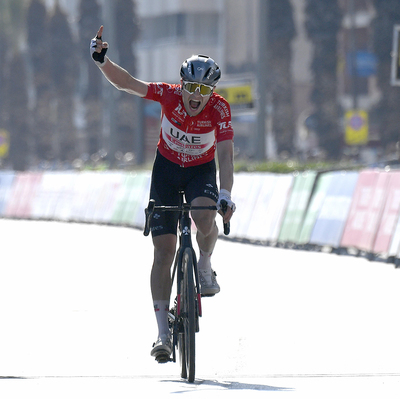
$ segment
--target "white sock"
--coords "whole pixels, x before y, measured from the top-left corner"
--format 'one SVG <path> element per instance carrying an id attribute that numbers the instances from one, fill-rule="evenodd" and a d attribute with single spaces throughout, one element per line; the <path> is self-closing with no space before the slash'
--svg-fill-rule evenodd
<path id="1" fill-rule="evenodd" d="M 170 300 L 154 300 L 153 302 L 159 333 L 159 337 L 163 335 L 170 335 L 168 323 L 169 301 Z"/>
<path id="2" fill-rule="evenodd" d="M 200 251 L 200 255 L 198 263 L 198 268 L 199 274 L 201 273 L 203 277 L 211 282 L 211 258 L 212 252 L 205 252 L 201 250 Z"/>

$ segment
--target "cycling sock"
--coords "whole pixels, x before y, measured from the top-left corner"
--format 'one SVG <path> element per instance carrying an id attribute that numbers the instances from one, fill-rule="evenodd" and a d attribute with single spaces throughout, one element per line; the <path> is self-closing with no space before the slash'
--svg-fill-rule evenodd
<path id="1" fill-rule="evenodd" d="M 198 268 L 199 272 L 210 272 L 211 274 L 211 258 L 212 252 L 207 252 L 200 250 L 200 255 L 198 263 Z"/>
<path id="2" fill-rule="evenodd" d="M 170 334 L 169 329 L 168 322 L 169 300 L 154 300 L 153 302 L 159 333 L 159 337 Z"/>

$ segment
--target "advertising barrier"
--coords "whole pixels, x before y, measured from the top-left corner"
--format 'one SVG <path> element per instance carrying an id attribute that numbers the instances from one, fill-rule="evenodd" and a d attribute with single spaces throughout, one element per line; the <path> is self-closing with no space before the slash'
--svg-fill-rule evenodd
<path id="1" fill-rule="evenodd" d="M 8 217 L 19 218 L 31 218 L 32 206 L 36 196 L 42 177 L 42 173 L 25 172 L 16 174 L 11 190 L 9 194 L 7 206 L 6 206 L 4 215 Z"/>
<path id="2" fill-rule="evenodd" d="M 400 266 L 400 217 L 398 217 L 397 220 L 395 228 L 391 242 L 388 254 L 388 257 L 396 258 L 398 259 L 398 263 Z"/>
<path id="3" fill-rule="evenodd" d="M 250 220 L 246 236 L 247 238 L 275 243 L 277 242 L 288 200 L 293 185 L 294 179 L 293 175 L 268 175 L 263 178 L 263 184 L 255 203 L 256 212 Z M 233 224 L 236 222 L 233 220 Z"/>
<path id="4" fill-rule="evenodd" d="M 98 186 L 100 182 L 100 173 L 86 171 L 84 172 L 78 173 L 74 183 L 70 207 L 71 208 L 70 215 L 70 221 L 83 222 L 87 222 L 90 220 L 87 215 L 91 208 L 93 208 L 95 199 L 97 194 Z"/>
<path id="5" fill-rule="evenodd" d="M 74 193 L 75 183 L 78 177 L 79 173 L 73 172 L 63 172 L 58 176 L 62 183 L 60 189 L 61 191 L 58 197 L 57 203 L 54 210 L 54 216 L 56 220 L 64 221 L 68 221 L 72 220 L 72 210 L 71 205 L 74 197 Z"/>
<path id="6" fill-rule="evenodd" d="M 387 255 L 389 252 L 391 241 L 394 234 L 399 214 L 400 204 L 400 172 L 390 172 L 390 178 L 388 188 L 386 194 L 387 197 L 384 209 L 381 217 L 372 252 L 376 254 L 382 254 Z"/>
<path id="7" fill-rule="evenodd" d="M 302 245 L 310 243 L 310 238 L 315 224 L 319 214 L 327 192 L 332 180 L 334 174 L 328 172 L 320 174 L 316 177 L 316 181 L 314 190 L 308 207 L 300 230 L 299 237 L 297 243 Z"/>
<path id="8" fill-rule="evenodd" d="M 110 223 L 116 206 L 117 197 L 124 180 L 124 175 L 120 172 L 103 172 L 101 179 L 102 180 L 98 187 L 95 196 L 93 209 L 87 215 L 89 219 L 99 223 Z"/>
<path id="9" fill-rule="evenodd" d="M 142 172 L 143 176 L 140 188 L 140 194 L 137 202 L 136 213 L 132 221 L 134 226 L 137 227 L 143 228 L 145 223 L 145 213 L 144 211 L 148 204 L 149 198 L 150 187 L 151 179 L 151 173 L 147 172 Z"/>
<path id="10" fill-rule="evenodd" d="M 340 171 L 319 173 L 312 171 L 294 174 L 244 173 L 235 174 L 235 183 L 232 195 L 238 208 L 231 222 L 231 238 L 274 244 L 278 242 L 304 245 L 355 248 L 370 254 L 389 257 L 400 265 L 400 171 L 390 171 L 366 169 L 359 172 Z M 144 228 L 144 210 L 148 203 L 151 175 L 150 171 L 121 172 L 98 172 L 90 171 L 80 172 L 67 171 L 63 172 L 0 172 L 0 217 L 39 219 L 114 224 Z M 222 219 L 218 216 L 217 221 L 222 236 Z"/>
<path id="11" fill-rule="evenodd" d="M 68 184 L 68 176 L 72 175 L 71 173 L 59 172 L 48 172 L 43 174 L 39 184 L 38 184 L 35 197 L 31 200 L 31 217 L 35 219 L 46 219 L 48 220 L 59 219 L 59 217 L 56 213 L 56 209 L 62 201 L 62 197 L 64 193 L 66 185 Z"/>
<path id="12" fill-rule="evenodd" d="M 335 248 L 339 248 L 344 226 L 345 226 L 351 203 L 353 193 L 358 177 L 358 172 L 333 172 L 332 178 L 313 229 L 309 243 L 324 246 L 329 246 Z"/>
<path id="13" fill-rule="evenodd" d="M 6 206 L 9 200 L 9 196 L 11 191 L 14 178 L 15 175 L 14 172 L 0 172 L 0 216 L 3 216 L 5 211 Z"/>
<path id="14" fill-rule="evenodd" d="M 136 225 L 135 222 L 138 211 L 144 213 L 144 209 L 147 205 L 149 197 L 149 192 L 146 190 L 149 178 L 149 172 L 133 172 L 128 174 L 127 174 L 116 199 L 114 210 L 111 217 L 111 222 L 117 224 Z M 141 207 L 143 202 L 145 198 L 145 206 Z"/>
<path id="15" fill-rule="evenodd" d="M 260 192 L 262 190 L 264 183 L 264 179 L 262 174 L 256 173 L 250 175 L 246 173 L 240 173 L 235 175 L 234 192 L 235 202 L 237 210 L 235 216 L 236 222 L 231 224 L 231 237 L 246 237 L 250 221 L 255 217 L 259 217 L 261 208 L 256 207 L 256 202 Z M 222 227 L 218 230 L 222 231 Z"/>
<path id="16" fill-rule="evenodd" d="M 311 196 L 317 173 L 312 171 L 308 171 L 297 175 L 295 178 L 292 191 L 288 203 L 278 239 L 279 242 L 297 243 L 298 242 L 303 222 Z"/>
<path id="17" fill-rule="evenodd" d="M 365 170 L 360 173 L 357 185 L 355 189 L 349 214 L 341 242 L 341 247 L 351 247 L 369 252 L 372 251 L 380 218 L 386 201 L 386 195 L 390 174 L 376 170 Z"/>

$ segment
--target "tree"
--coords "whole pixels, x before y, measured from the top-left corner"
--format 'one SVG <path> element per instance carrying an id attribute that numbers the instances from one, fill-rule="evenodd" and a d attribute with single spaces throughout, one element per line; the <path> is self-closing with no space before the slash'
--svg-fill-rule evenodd
<path id="1" fill-rule="evenodd" d="M 377 125 L 380 133 L 382 146 L 389 149 L 400 140 L 400 113 L 398 107 L 400 100 L 400 87 L 391 87 L 390 82 L 391 56 L 392 46 L 393 26 L 400 23 L 400 9 L 398 0 L 374 0 L 376 12 L 376 17 L 374 21 L 374 51 L 378 59 L 377 66 L 377 75 L 378 85 L 382 94 L 381 99 L 377 106 L 371 112 L 371 122 Z"/>
<path id="2" fill-rule="evenodd" d="M 135 76 L 136 72 L 136 59 L 133 52 L 133 46 L 139 35 L 138 20 L 135 10 L 135 6 L 133 0 L 117 0 L 115 4 L 115 42 L 119 56 L 119 63 L 133 75 Z M 138 109 L 137 108 L 137 100 L 131 95 L 122 92 L 118 99 L 116 110 L 117 114 L 117 121 L 116 125 L 117 133 L 117 142 L 116 149 L 124 153 L 134 151 L 134 138 L 136 134 L 144 134 L 138 130 L 134 122 L 137 118 Z M 137 153 L 140 149 L 135 149 Z M 137 116 L 132 117 L 132 114 Z"/>
<path id="3" fill-rule="evenodd" d="M 30 135 L 29 132 L 29 125 L 27 116 L 28 102 L 26 68 L 24 58 L 20 52 L 16 52 L 13 56 L 6 74 L 5 87 L 4 91 L 5 95 L 4 107 L 7 113 L 6 127 L 10 134 L 10 152 L 9 157 L 14 170 L 23 171 L 27 168 L 28 162 L 28 144 Z"/>
<path id="4" fill-rule="evenodd" d="M 0 40 L 1 44 L 0 61 L 0 129 L 11 129 L 14 131 L 12 124 L 12 120 L 9 108 L 9 102 L 14 98 L 10 98 L 23 93 L 15 93 L 9 88 L 19 82 L 10 82 L 10 78 L 14 78 L 18 79 L 15 74 L 9 75 L 13 67 L 11 63 L 15 64 L 16 54 L 20 54 L 20 46 L 24 31 L 24 0 L 2 0 L 0 3 Z M 16 122 L 26 123 L 27 111 L 24 114 L 20 113 L 19 116 L 22 120 Z M 15 136 L 13 136 L 13 150 L 17 151 L 16 145 Z M 25 71 L 23 71 L 22 79 L 25 79 Z"/>
<path id="5" fill-rule="evenodd" d="M 315 110 L 313 116 L 315 123 L 320 147 L 325 150 L 328 158 L 337 159 L 341 156 L 342 148 L 342 134 L 338 124 L 340 112 L 340 108 L 337 99 L 337 80 L 336 71 L 337 67 L 336 63 L 337 53 L 337 35 L 341 25 L 341 12 L 337 0 L 306 0 L 306 21 L 305 25 L 309 37 L 313 43 L 314 47 L 314 53 L 311 68 L 313 75 L 313 87 L 311 98 Z"/>
<path id="6" fill-rule="evenodd" d="M 76 53 L 71 50 L 66 58 L 60 54 L 68 42 L 68 46 L 73 46 L 73 42 L 72 33 L 66 15 L 57 3 L 54 13 L 51 17 L 49 23 L 50 53 L 53 55 L 50 60 L 50 65 L 51 77 L 54 87 L 54 94 L 55 134 L 57 137 L 57 158 L 63 161 L 73 161 L 77 155 L 77 148 L 76 131 L 74 123 L 74 98 L 77 81 L 76 67 L 77 63 Z"/>
<path id="7" fill-rule="evenodd" d="M 87 138 L 87 152 L 92 155 L 101 149 L 102 125 L 102 84 L 98 74 L 98 68 L 90 58 L 89 47 L 89 43 L 101 25 L 101 10 L 96 0 L 81 0 L 79 11 L 80 15 L 79 24 L 79 35 L 80 63 L 83 83 L 80 93 L 85 109 L 85 130 Z"/>
<path id="8" fill-rule="evenodd" d="M 54 128 L 52 102 L 52 82 L 50 72 L 50 59 L 47 14 L 44 4 L 39 0 L 32 0 L 28 9 L 27 20 L 28 41 L 29 45 L 27 51 L 33 74 L 33 78 L 35 93 L 35 105 L 32 113 L 33 129 L 33 135 L 35 140 L 36 154 L 40 160 L 52 160 L 55 156 L 53 145 L 53 134 Z"/>
<path id="9" fill-rule="evenodd" d="M 269 72 L 269 81 L 268 86 L 272 95 L 273 117 L 273 129 L 277 146 L 278 153 L 285 152 L 289 154 L 293 153 L 294 124 L 293 119 L 292 96 L 291 59 L 291 49 L 290 45 L 295 33 L 295 27 L 293 19 L 291 2 L 289 0 L 269 1 L 269 30 L 268 34 L 269 44 L 269 60 L 268 64 Z"/>

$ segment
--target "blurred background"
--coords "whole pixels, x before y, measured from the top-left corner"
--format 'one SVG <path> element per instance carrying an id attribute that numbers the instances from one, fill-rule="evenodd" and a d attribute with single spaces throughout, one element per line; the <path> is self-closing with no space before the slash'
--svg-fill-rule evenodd
<path id="1" fill-rule="evenodd" d="M 400 124 L 400 69 L 399 56 L 400 0 L 201 0 L 0 0 L 0 35 L 2 46 L 0 54 L 0 170 L 57 170 L 93 168 L 134 168 L 151 163 L 159 133 L 160 105 L 118 91 L 108 83 L 90 58 L 89 45 L 100 25 L 104 25 L 103 39 L 110 44 L 108 56 L 141 80 L 179 83 L 179 69 L 182 62 L 192 54 L 204 53 L 215 59 L 222 69 L 222 78 L 216 90 L 230 102 L 235 133 L 236 159 L 245 163 L 270 161 L 307 163 L 313 161 L 326 161 L 366 165 L 398 163 Z"/>

